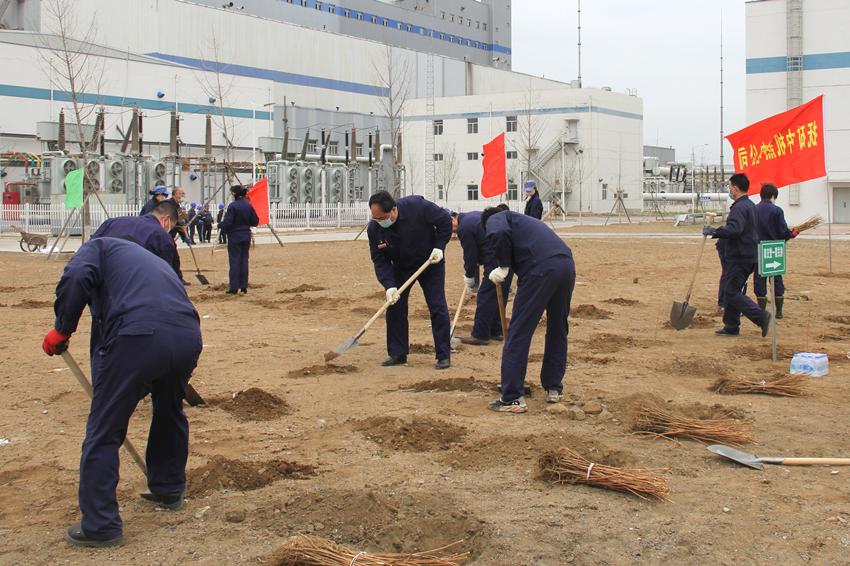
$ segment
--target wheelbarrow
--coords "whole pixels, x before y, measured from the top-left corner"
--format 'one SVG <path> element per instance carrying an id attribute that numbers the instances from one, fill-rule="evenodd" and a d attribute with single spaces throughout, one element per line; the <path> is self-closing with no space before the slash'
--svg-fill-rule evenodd
<path id="1" fill-rule="evenodd" d="M 12 226 L 20 233 L 20 239 L 19 243 L 20 249 L 24 252 L 35 252 L 46 247 L 47 246 L 48 238 L 46 234 L 31 233 L 24 230 L 17 226 Z"/>

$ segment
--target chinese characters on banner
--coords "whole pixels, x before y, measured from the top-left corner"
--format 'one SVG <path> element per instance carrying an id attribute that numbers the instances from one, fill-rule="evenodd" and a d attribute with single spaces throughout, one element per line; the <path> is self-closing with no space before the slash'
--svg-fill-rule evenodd
<path id="1" fill-rule="evenodd" d="M 726 137 L 732 146 L 736 173 L 745 173 L 750 181 L 750 194 L 758 194 L 763 183 L 769 182 L 781 187 L 825 176 L 825 163 L 822 95 L 805 104 L 755 123 Z"/>

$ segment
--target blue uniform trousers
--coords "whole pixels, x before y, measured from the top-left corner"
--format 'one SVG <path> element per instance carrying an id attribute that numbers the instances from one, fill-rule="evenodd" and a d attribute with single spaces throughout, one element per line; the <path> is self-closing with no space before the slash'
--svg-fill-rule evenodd
<path id="1" fill-rule="evenodd" d="M 565 256 L 554 256 L 542 261 L 527 274 L 520 278 L 513 307 L 508 334 L 503 347 L 501 373 L 502 401 L 510 402 L 522 396 L 527 368 L 529 349 L 533 335 L 545 309 L 547 316 L 547 324 L 544 354 L 540 377 L 543 388 L 563 391 L 563 379 L 566 368 L 569 310 L 576 277 L 573 259 Z"/>
<path id="2" fill-rule="evenodd" d="M 445 261 L 430 266 L 419 276 L 417 281 L 422 290 L 429 310 L 436 356 L 438 360 L 449 359 L 451 354 L 450 341 L 450 321 L 447 303 L 445 297 Z M 390 356 L 400 356 L 409 354 L 408 298 L 410 291 L 409 287 L 400 297 L 396 304 L 387 309 L 386 313 L 387 333 L 387 351 Z M 413 271 L 396 274 L 396 283 L 399 287 L 412 275 Z"/>
<path id="3" fill-rule="evenodd" d="M 767 298 L 767 278 L 760 277 L 757 273 L 754 273 L 754 290 L 757 297 Z M 774 291 L 776 297 L 784 297 L 785 289 L 783 277 L 780 275 L 774 277 Z"/>
<path id="4" fill-rule="evenodd" d="M 473 328 L 471 333 L 473 337 L 483 340 L 499 337 L 503 335 L 498 309 L 498 305 L 495 285 L 488 279 L 489 272 L 485 271 L 484 280 L 478 290 L 476 301 L 476 309 Z M 511 272 L 502 285 L 504 301 L 508 301 L 513 274 Z"/>
<path id="5" fill-rule="evenodd" d="M 765 313 L 745 294 L 743 290 L 747 280 L 755 268 L 755 263 L 744 263 L 728 262 L 727 267 L 727 278 L 724 293 L 725 306 L 723 315 L 724 329 L 738 333 L 740 326 L 740 319 L 742 314 L 755 324 L 761 326 Z"/>
<path id="6" fill-rule="evenodd" d="M 182 492 L 185 488 L 185 469 L 188 453 L 188 424 L 182 405 L 185 387 L 197 362 L 202 346 L 198 326 L 182 328 L 173 325 L 149 324 L 141 328 L 137 322 L 133 330 L 119 330 L 118 335 L 92 351 L 92 379 L 94 392 L 83 445 L 80 466 L 79 504 L 82 512 L 82 529 L 87 537 L 106 540 L 122 535 L 122 525 L 115 492 L 119 477 L 119 449 L 125 438 L 129 420 L 140 400 L 150 392 L 152 400 L 152 418 L 146 452 L 149 488 L 153 493 L 166 494 Z"/>
<path id="7" fill-rule="evenodd" d="M 247 289 L 248 285 L 250 240 L 235 242 L 233 237 L 228 239 L 229 278 L 229 291 L 236 291 L 240 289 Z"/>

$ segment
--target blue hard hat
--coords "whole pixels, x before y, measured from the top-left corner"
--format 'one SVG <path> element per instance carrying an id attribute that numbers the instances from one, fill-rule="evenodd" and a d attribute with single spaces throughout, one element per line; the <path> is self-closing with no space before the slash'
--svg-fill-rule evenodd
<path id="1" fill-rule="evenodd" d="M 169 194 L 167 188 L 164 186 L 157 186 L 153 189 L 152 194 L 155 195 L 163 195 L 167 196 Z"/>
<path id="2" fill-rule="evenodd" d="M 219 204 L 218 207 L 220 209 L 224 209 L 225 205 L 224 207 L 224 204 Z"/>
<path id="3" fill-rule="evenodd" d="M 190 206 L 193 208 L 198 206 L 197 205 L 195 202 L 191 202 Z"/>
<path id="4" fill-rule="evenodd" d="M 531 180 L 527 180 L 524 184 L 524 188 L 525 192 L 532 192 L 537 187 L 536 182 L 537 181 Z"/>

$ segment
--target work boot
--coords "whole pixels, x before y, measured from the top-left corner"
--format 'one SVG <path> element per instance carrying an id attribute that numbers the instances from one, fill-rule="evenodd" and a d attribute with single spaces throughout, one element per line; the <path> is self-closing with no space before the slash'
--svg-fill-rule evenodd
<path id="1" fill-rule="evenodd" d="M 450 368 L 451 365 L 450 358 L 444 358 L 446 359 L 441 359 L 436 361 L 435 365 L 435 369 L 441 370 Z"/>
<path id="2" fill-rule="evenodd" d="M 514 413 L 517 414 L 527 412 L 527 405 L 522 397 L 518 399 L 510 402 L 505 402 L 500 399 L 492 401 L 488 404 L 488 409 L 498 412 Z"/>
<path id="3" fill-rule="evenodd" d="M 87 536 L 83 531 L 80 523 L 76 523 L 69 527 L 65 535 L 65 539 L 74 546 L 90 548 L 102 548 L 119 546 L 123 545 L 123 536 L 119 536 L 115 538 L 106 540 L 94 539 Z"/>
<path id="4" fill-rule="evenodd" d="M 715 335 L 720 336 L 734 337 L 739 336 L 739 330 L 732 330 L 724 328 L 715 331 Z"/>
<path id="5" fill-rule="evenodd" d="M 776 319 L 779 320 L 783 318 L 784 297 L 780 296 L 775 298 L 776 304 Z"/>
<path id="6" fill-rule="evenodd" d="M 763 338 L 766 337 L 769 331 L 772 318 L 772 316 L 769 311 L 765 311 L 764 314 L 763 320 L 761 325 L 762 335 Z"/>
<path id="7" fill-rule="evenodd" d="M 184 503 L 183 494 L 182 492 L 174 494 L 155 494 L 149 491 L 140 493 L 140 497 L 146 500 L 157 504 L 158 506 L 169 510 L 176 511 L 182 508 Z"/>
<path id="8" fill-rule="evenodd" d="M 549 389 L 547 392 L 547 403 L 557 403 L 563 400 L 563 393 L 555 389 Z"/>
<path id="9" fill-rule="evenodd" d="M 460 341 L 464 344 L 478 346 L 483 346 L 489 344 L 489 340 L 483 340 L 476 337 L 472 335 L 468 336 L 464 336 L 460 337 Z"/>
<path id="10" fill-rule="evenodd" d="M 757 302 L 759 307 L 764 311 L 766 310 L 768 301 L 766 297 L 757 297 Z"/>
<path id="11" fill-rule="evenodd" d="M 247 294 L 247 288 L 241 288 L 240 291 L 243 295 L 246 294 Z"/>
<path id="12" fill-rule="evenodd" d="M 381 363 L 381 366 L 386 367 L 394 366 L 399 365 L 403 365 L 407 363 L 407 355 L 401 355 L 399 356 L 391 356 L 389 357 Z"/>
<path id="13" fill-rule="evenodd" d="M 232 295 L 236 295 L 238 291 L 236 290 L 229 290 L 225 292 L 227 293 L 225 294 Z"/>

